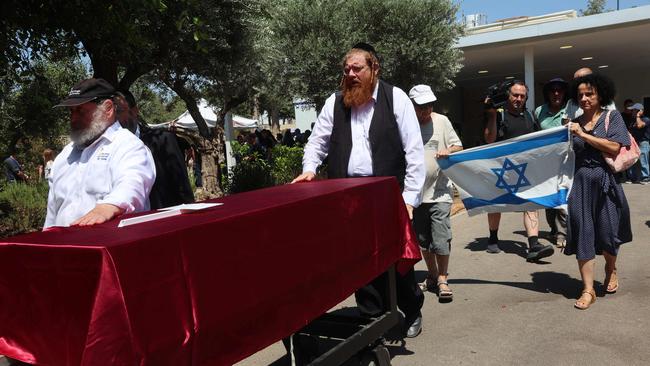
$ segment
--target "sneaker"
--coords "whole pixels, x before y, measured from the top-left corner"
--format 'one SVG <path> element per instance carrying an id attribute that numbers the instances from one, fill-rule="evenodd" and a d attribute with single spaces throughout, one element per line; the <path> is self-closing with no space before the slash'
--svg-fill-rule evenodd
<path id="1" fill-rule="evenodd" d="M 650 178 L 646 178 L 642 180 L 641 181 L 640 183 L 643 185 L 647 185 L 650 184 Z"/>
<path id="2" fill-rule="evenodd" d="M 486 251 L 489 253 L 494 253 L 492 254 L 498 253 L 502 252 L 501 251 L 497 243 L 492 243 L 494 244 L 488 244 L 487 249 Z"/>
<path id="3" fill-rule="evenodd" d="M 530 262 L 537 261 L 543 258 L 548 257 L 554 254 L 554 250 L 552 245 L 544 245 L 537 243 L 529 249 L 528 254 L 526 260 Z"/>

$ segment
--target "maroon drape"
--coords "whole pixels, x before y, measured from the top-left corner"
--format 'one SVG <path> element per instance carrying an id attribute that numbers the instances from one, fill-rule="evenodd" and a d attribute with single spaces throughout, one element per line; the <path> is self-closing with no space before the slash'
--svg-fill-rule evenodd
<path id="1" fill-rule="evenodd" d="M 0 243 L 0 354 L 40 365 L 226 365 L 234 363 L 292 333 L 346 298 L 401 258 L 398 268 L 403 271 L 419 260 L 420 256 L 396 181 L 392 178 L 359 178 L 332 180 L 281 186 L 215 199 L 225 205 L 201 211 L 117 229 L 118 220 L 87 228 L 72 227 L 8 238 Z"/>

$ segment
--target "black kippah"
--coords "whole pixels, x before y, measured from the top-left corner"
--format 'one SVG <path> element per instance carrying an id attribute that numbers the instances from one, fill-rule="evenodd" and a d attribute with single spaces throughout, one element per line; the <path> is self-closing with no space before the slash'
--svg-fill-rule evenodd
<path id="1" fill-rule="evenodd" d="M 359 42 L 352 47 L 354 49 L 360 49 L 368 52 L 376 58 L 379 59 L 379 58 L 373 46 L 367 43 L 363 42 Z"/>

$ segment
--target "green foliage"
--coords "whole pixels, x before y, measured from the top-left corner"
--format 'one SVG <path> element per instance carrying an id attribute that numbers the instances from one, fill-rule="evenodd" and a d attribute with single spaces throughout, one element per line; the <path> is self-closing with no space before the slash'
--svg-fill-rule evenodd
<path id="1" fill-rule="evenodd" d="M 289 183 L 302 172 L 302 167 L 303 147 L 289 147 L 277 144 L 272 151 L 272 174 L 276 185 L 279 185 Z"/>
<path id="2" fill-rule="evenodd" d="M 591 15 L 598 14 L 605 12 L 605 8 L 606 2 L 605 0 L 588 0 L 587 7 L 587 8 L 583 10 L 579 10 L 582 16 L 587 16 Z"/>
<path id="3" fill-rule="evenodd" d="M 244 192 L 263 188 L 273 186 L 274 182 L 271 164 L 267 161 L 258 153 L 248 153 L 248 147 L 244 144 L 240 144 L 236 142 L 230 142 L 233 149 L 233 154 L 238 157 L 238 162 L 232 170 L 228 172 L 228 176 L 227 181 L 224 187 L 225 191 L 230 194 Z"/>
<path id="4" fill-rule="evenodd" d="M 452 47 L 462 33 L 462 26 L 455 21 L 458 6 L 447 0 L 336 0 L 283 0 L 270 10 L 269 35 L 273 49 L 269 54 L 273 66 L 268 67 L 283 78 L 283 87 L 295 95 L 304 97 L 320 106 L 331 92 L 337 89 L 341 79 L 341 65 L 343 57 L 353 44 L 363 41 L 373 44 L 381 58 L 381 78 L 405 90 L 419 83 L 430 84 L 437 91 L 453 87 L 452 79 L 460 69 L 461 51 Z"/>
<path id="5" fill-rule="evenodd" d="M 4 184 L 4 187 L 0 187 L 0 237 L 12 236 L 17 234 L 36 231 L 41 229 L 45 221 L 47 197 L 48 188 L 47 183 L 42 182 L 35 184 Z"/>
<path id="6" fill-rule="evenodd" d="M 48 61 L 39 61 L 32 64 L 27 75 L 14 80 L 5 79 L 0 101 L 0 156 L 4 157 L 13 152 L 26 169 L 29 175 L 36 175 L 36 165 L 42 164 L 40 155 L 45 147 L 59 151 L 65 142 L 69 124 L 69 111 L 65 108 L 53 108 L 67 93 L 71 85 L 86 77 L 86 70 L 78 58 L 69 58 L 58 62 Z"/>
<path id="7" fill-rule="evenodd" d="M 277 145 L 273 148 L 271 161 L 264 160 L 258 153 L 249 153 L 247 145 L 234 142 L 230 142 L 233 150 L 233 155 L 237 157 L 238 163 L 228 175 L 225 187 L 228 193 L 238 193 L 288 183 L 301 173 L 302 169 L 302 164 L 303 148 L 299 147 L 290 147 Z"/>
<path id="8" fill-rule="evenodd" d="M 155 81 L 153 75 L 147 75 L 141 78 L 133 84 L 130 90 L 136 98 L 141 117 L 149 124 L 157 124 L 171 121 L 180 116 L 186 109 L 185 103 L 165 86 Z"/>

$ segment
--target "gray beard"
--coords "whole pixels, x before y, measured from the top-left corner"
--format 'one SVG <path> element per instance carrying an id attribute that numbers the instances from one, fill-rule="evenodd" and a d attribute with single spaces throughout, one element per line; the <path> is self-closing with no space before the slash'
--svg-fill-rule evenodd
<path id="1" fill-rule="evenodd" d="M 70 138 L 73 142 L 73 146 L 78 149 L 83 149 L 88 146 L 103 134 L 104 131 L 109 127 L 109 123 L 103 119 L 99 110 L 97 110 L 93 116 L 92 122 L 86 129 L 82 130 L 73 130 L 70 134 Z"/>

